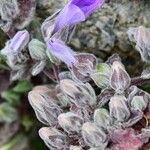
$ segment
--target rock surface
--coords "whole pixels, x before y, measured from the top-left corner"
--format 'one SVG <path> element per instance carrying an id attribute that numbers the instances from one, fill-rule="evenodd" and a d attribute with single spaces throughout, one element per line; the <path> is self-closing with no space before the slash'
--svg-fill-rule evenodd
<path id="1" fill-rule="evenodd" d="M 88 52 L 93 53 L 97 56 L 105 60 L 112 54 L 114 53 L 118 53 L 120 55 L 128 69 L 128 70 L 132 77 L 132 75 L 136 75 L 140 74 L 143 68 L 144 63 L 141 60 L 140 56 L 132 44 L 129 40 L 127 35 L 127 31 L 129 27 L 136 27 L 142 25 L 147 26 L 145 27 L 150 27 L 150 18 L 149 20 L 150 13 L 149 9 L 150 5 L 150 1 L 148 2 L 145 0 L 120 0 L 122 1 L 116 0 L 107 1 L 101 10 L 100 9 L 90 17 L 87 21 L 82 23 L 78 26 L 75 34 L 71 42 L 71 45 L 74 49 Z M 134 68 L 132 67 L 136 68 L 138 69 L 132 69 Z"/>

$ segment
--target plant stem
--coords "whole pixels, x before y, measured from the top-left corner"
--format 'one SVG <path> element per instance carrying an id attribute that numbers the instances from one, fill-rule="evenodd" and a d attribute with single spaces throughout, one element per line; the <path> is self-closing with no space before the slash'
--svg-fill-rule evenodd
<path id="1" fill-rule="evenodd" d="M 148 79 L 147 79 L 140 77 L 134 77 L 136 78 L 132 78 L 131 83 L 131 85 L 139 86 L 150 83 L 150 78 Z"/>
<path id="2" fill-rule="evenodd" d="M 47 77 L 55 82 L 56 82 L 56 79 L 54 75 L 53 70 L 51 70 L 46 67 L 45 67 L 43 71 L 43 72 Z"/>

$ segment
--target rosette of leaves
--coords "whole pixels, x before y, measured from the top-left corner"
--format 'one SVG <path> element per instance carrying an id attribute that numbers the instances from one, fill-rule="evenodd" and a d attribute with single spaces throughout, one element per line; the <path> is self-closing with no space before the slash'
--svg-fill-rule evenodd
<path id="1" fill-rule="evenodd" d="M 148 141 L 150 136 L 148 118 L 147 114 L 150 110 L 149 107 L 150 95 L 146 92 L 140 89 L 136 85 L 132 85 L 132 81 L 125 69 L 119 57 L 114 55 L 105 63 L 99 64 L 97 68 L 90 75 L 96 84 L 102 89 L 100 94 L 96 96 L 95 92 L 91 85 L 87 82 L 84 83 L 75 77 L 74 74 L 67 72 L 59 74 L 60 81 L 56 88 L 52 88 L 44 86 L 35 87 L 29 94 L 29 101 L 35 112 L 38 119 L 43 123 L 50 127 L 44 127 L 39 130 L 39 135 L 50 149 L 88 149 L 105 149 L 109 148 L 114 149 L 121 149 L 125 150 L 126 148 L 136 150 L 145 145 Z M 146 120 L 146 124 L 136 130 L 136 126 L 144 119 Z"/>

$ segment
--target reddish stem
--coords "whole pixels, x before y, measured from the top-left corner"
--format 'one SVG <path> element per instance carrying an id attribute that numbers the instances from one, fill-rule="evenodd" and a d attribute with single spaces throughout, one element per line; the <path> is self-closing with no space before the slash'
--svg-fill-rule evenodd
<path id="1" fill-rule="evenodd" d="M 131 83 L 131 85 L 142 86 L 140 85 L 148 84 L 150 81 L 150 79 L 145 79 L 141 77 L 134 77 L 136 78 L 132 78 Z"/>

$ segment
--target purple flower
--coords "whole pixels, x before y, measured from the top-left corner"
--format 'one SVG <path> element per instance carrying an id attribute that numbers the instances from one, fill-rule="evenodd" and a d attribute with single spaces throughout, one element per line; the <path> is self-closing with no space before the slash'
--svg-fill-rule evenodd
<path id="1" fill-rule="evenodd" d="M 27 44 L 28 44 L 30 36 L 29 38 L 29 34 L 27 30 L 22 30 L 24 31 L 18 31 L 15 36 L 11 39 L 9 45 L 8 43 L 8 47 L 11 51 L 12 50 L 13 53 L 17 53 L 21 51 L 23 49 L 24 49 Z"/>
<path id="2" fill-rule="evenodd" d="M 70 48 L 66 45 L 64 44 L 66 43 L 61 40 L 56 38 L 52 38 L 47 42 L 47 46 L 51 54 L 53 55 L 66 64 L 67 64 L 70 70 L 74 75 L 76 78 L 84 82 L 90 80 L 90 75 L 96 68 L 97 61 L 95 56 L 91 54 L 83 53 L 76 53 Z"/>
<path id="3" fill-rule="evenodd" d="M 47 44 L 49 49 L 50 49 L 51 53 L 59 59 L 65 63 L 69 66 L 73 66 L 71 65 L 77 62 L 76 61 L 74 54 L 75 54 L 72 49 L 71 49 L 67 46 L 66 46 L 64 42 L 58 39 L 52 38 L 54 39 L 50 39 Z"/>
<path id="4" fill-rule="evenodd" d="M 105 0 L 70 0 L 70 3 L 75 5 L 80 8 L 83 12 L 85 16 L 86 17 L 87 17 L 93 13 L 98 7 L 102 6 Z"/>
<path id="5" fill-rule="evenodd" d="M 98 7 L 102 6 L 102 5 L 104 2 L 104 0 L 70 0 L 66 6 L 62 10 L 57 17 L 55 26 L 54 33 L 58 31 L 64 27 L 65 26 L 73 26 L 78 23 L 84 21 L 85 21 L 85 19 L 95 11 Z"/>

